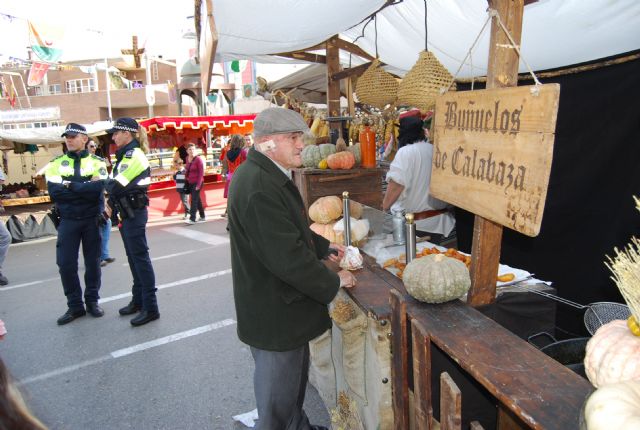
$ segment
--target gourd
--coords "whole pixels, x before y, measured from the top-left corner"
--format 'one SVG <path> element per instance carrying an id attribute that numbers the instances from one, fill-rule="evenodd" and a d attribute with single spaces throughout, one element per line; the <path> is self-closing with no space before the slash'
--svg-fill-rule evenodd
<path id="1" fill-rule="evenodd" d="M 318 168 L 321 169 L 328 169 L 327 159 L 322 159 L 318 164 Z"/>
<path id="2" fill-rule="evenodd" d="M 354 155 L 350 152 L 344 151 L 346 152 L 341 152 L 330 155 L 327 158 L 327 163 L 330 169 L 351 169 L 355 164 L 355 159 Z"/>
<path id="3" fill-rule="evenodd" d="M 352 152 L 350 153 L 354 154 L 356 165 L 360 165 L 361 161 L 361 157 L 360 142 L 359 142 L 354 145 L 347 147 L 347 151 Z"/>
<path id="4" fill-rule="evenodd" d="M 634 335 L 629 329 L 625 320 L 614 320 L 599 328 L 587 344 L 584 362 L 586 374 L 589 380 L 596 388 L 608 384 L 631 380 L 640 380 L 640 338 Z"/>
<path id="5" fill-rule="evenodd" d="M 640 429 L 640 411 L 637 406 L 640 405 L 640 381 L 625 381 L 619 383 L 606 385 L 598 389 L 589 396 L 584 408 L 584 416 L 587 430 L 631 430 Z"/>
<path id="6" fill-rule="evenodd" d="M 316 167 L 323 158 L 320 154 L 320 148 L 315 145 L 309 145 L 304 147 L 301 153 L 302 161 L 304 167 Z"/>
<path id="7" fill-rule="evenodd" d="M 403 282 L 409 294 L 417 300 L 428 303 L 441 303 L 457 299 L 466 294 L 471 284 L 469 272 L 465 264 L 457 259 L 448 257 L 443 254 L 434 254 L 415 259 L 408 264 L 403 273 Z"/>
<path id="8" fill-rule="evenodd" d="M 320 151 L 320 159 L 322 159 L 326 158 L 330 155 L 336 153 L 336 149 L 334 145 L 332 144 L 319 144 L 318 147 Z"/>
<path id="9" fill-rule="evenodd" d="M 342 214 L 342 200 L 336 196 L 326 196 L 318 199 L 310 206 L 308 212 L 310 217 L 314 222 L 322 224 L 327 224 L 339 218 Z"/>
<path id="10" fill-rule="evenodd" d="M 333 224 L 312 223 L 310 226 L 310 229 L 317 234 L 323 237 L 333 243 L 342 243 L 343 237 L 341 233 L 336 232 L 333 228 Z"/>

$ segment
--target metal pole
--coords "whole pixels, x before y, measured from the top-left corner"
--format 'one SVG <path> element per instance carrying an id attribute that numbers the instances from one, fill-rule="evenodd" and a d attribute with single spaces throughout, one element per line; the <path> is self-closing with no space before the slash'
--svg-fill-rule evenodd
<path id="1" fill-rule="evenodd" d="M 414 222 L 414 213 L 408 213 L 405 215 L 406 223 L 405 227 L 406 229 L 406 237 L 405 248 L 406 262 L 407 264 L 416 258 L 416 226 Z"/>
<path id="2" fill-rule="evenodd" d="M 345 246 L 351 246 L 350 227 L 350 215 L 349 194 L 346 190 L 343 193 L 343 212 L 344 234 L 344 238 Z"/>
<path id="3" fill-rule="evenodd" d="M 147 87 L 151 85 L 151 73 L 150 66 L 151 62 L 149 57 L 146 53 L 145 55 L 146 63 L 146 83 Z M 155 117 L 154 116 L 153 104 L 148 103 L 148 114 L 149 118 Z M 145 90 L 146 92 L 146 87 Z"/>
<path id="4" fill-rule="evenodd" d="M 113 121 L 112 110 L 110 91 L 110 83 L 108 59 L 105 55 L 105 82 L 107 98 L 108 117 L 108 121 L 111 122 Z"/>

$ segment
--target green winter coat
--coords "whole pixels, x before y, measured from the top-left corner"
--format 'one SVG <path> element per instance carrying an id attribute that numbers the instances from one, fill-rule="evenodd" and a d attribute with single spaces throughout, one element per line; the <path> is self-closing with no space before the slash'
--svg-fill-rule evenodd
<path id="1" fill-rule="evenodd" d="M 331 327 L 327 306 L 338 292 L 340 282 L 338 275 L 326 267 L 320 259 L 327 255 L 330 242 L 310 230 L 300 195 L 292 181 L 269 159 L 255 149 L 251 149 L 246 160 L 235 172 L 229 188 L 228 215 L 230 233 L 234 296 L 238 324 L 237 329 L 240 340 L 249 345 L 264 350 L 285 351 L 297 348 L 318 336 Z"/>

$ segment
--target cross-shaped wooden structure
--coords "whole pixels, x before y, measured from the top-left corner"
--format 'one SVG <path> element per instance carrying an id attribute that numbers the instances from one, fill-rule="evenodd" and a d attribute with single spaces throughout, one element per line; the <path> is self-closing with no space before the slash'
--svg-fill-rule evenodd
<path id="1" fill-rule="evenodd" d="M 141 68 L 141 55 L 145 52 L 145 48 L 138 48 L 138 38 L 135 34 L 132 38 L 132 49 L 121 49 L 121 53 L 124 55 L 133 55 L 135 68 Z"/>

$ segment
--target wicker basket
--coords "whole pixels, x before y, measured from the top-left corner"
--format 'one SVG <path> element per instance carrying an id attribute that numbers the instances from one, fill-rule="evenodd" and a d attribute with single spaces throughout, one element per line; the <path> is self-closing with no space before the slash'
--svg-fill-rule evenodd
<path id="1" fill-rule="evenodd" d="M 435 105 L 435 99 L 452 81 L 453 77 L 449 72 L 439 61 L 432 52 L 426 51 L 421 52 L 418 60 L 412 68 L 405 76 L 399 85 L 398 94 L 398 102 L 419 108 L 423 112 L 434 109 Z M 453 84 L 451 89 L 455 91 L 455 84 Z"/>
<path id="2" fill-rule="evenodd" d="M 382 109 L 387 105 L 395 102 L 398 91 L 398 81 L 390 74 L 381 68 L 379 59 L 375 59 L 366 71 L 361 75 L 357 81 L 355 90 L 358 100 L 363 103 Z"/>

